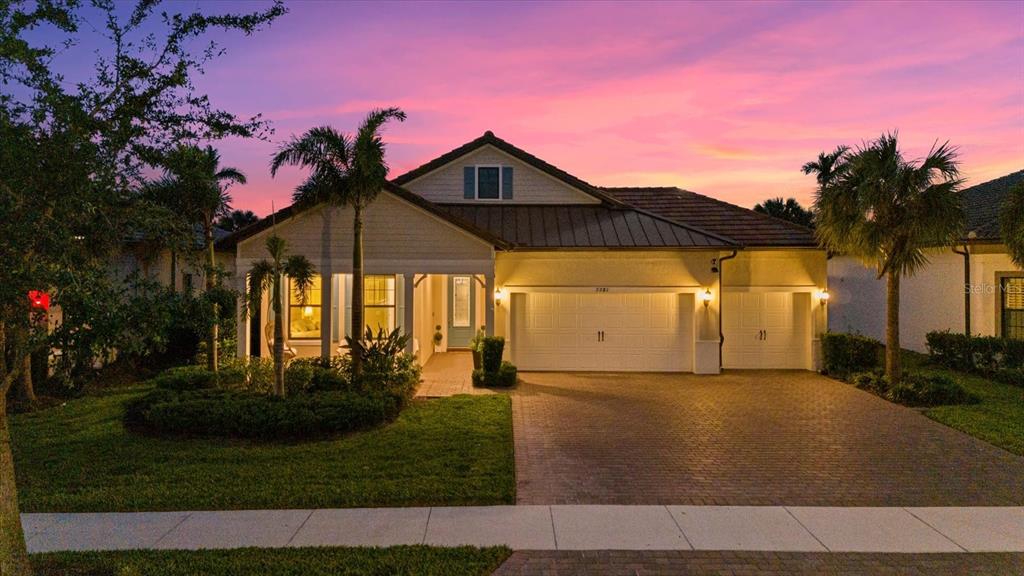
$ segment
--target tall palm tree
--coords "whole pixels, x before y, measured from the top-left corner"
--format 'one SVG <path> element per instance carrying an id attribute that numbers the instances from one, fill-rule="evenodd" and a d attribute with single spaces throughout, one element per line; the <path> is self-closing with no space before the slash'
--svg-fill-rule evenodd
<path id="1" fill-rule="evenodd" d="M 906 160 L 900 152 L 896 133 L 890 133 L 853 149 L 843 146 L 830 153 L 821 153 L 817 161 L 804 164 L 803 173 L 816 175 L 818 187 L 815 201 L 817 236 L 823 247 L 832 252 L 849 254 L 876 268 L 879 278 L 885 276 L 887 281 L 887 314 L 885 371 L 891 382 L 901 379 L 899 324 L 900 280 L 902 276 L 913 274 L 928 262 L 925 249 L 952 246 L 961 236 L 964 220 L 959 189 L 962 183 L 959 173 L 957 151 L 947 143 L 933 148 L 922 161 Z"/>
<path id="2" fill-rule="evenodd" d="M 302 255 L 287 255 L 286 241 L 274 234 L 266 239 L 266 246 L 270 259 L 261 260 L 255 263 L 249 273 L 249 289 L 245 297 L 245 311 L 252 316 L 257 313 L 261 304 L 263 291 L 269 291 L 271 308 L 274 316 L 274 329 L 273 356 L 275 380 L 274 393 L 282 398 L 285 394 L 284 379 L 284 347 L 283 302 L 282 292 L 286 278 L 290 279 L 299 298 L 300 305 L 305 305 L 307 294 L 314 281 L 316 271 L 311 262 Z"/>
<path id="3" fill-rule="evenodd" d="M 1014 262 L 1024 269 L 1024 181 L 1013 187 L 1009 190 L 1002 206 L 1001 219 L 1001 230 L 1004 241 Z"/>
<path id="4" fill-rule="evenodd" d="M 233 184 L 246 184 L 246 176 L 238 168 L 220 166 L 220 156 L 215 148 L 208 146 L 204 148 L 192 145 L 180 145 L 166 155 L 163 161 L 164 177 L 153 185 L 155 195 L 159 202 L 173 210 L 187 224 L 186 228 L 192 231 L 197 224 L 203 232 L 203 252 L 205 259 L 205 289 L 208 295 L 220 284 L 220 275 L 216 264 L 214 242 L 214 229 L 216 220 L 231 215 L 231 198 L 227 189 Z M 210 326 L 207 337 L 208 370 L 218 371 L 219 305 L 212 303 Z"/>
<path id="5" fill-rule="evenodd" d="M 386 182 L 388 171 L 385 155 L 385 147 L 380 132 L 384 124 L 390 120 L 404 121 L 407 115 L 399 108 L 373 109 L 363 121 L 354 137 L 345 134 L 329 126 L 314 127 L 300 137 L 293 136 L 272 158 L 271 172 L 274 176 L 283 165 L 292 165 L 311 170 L 309 176 L 296 189 L 292 199 L 298 204 L 312 205 L 322 203 L 353 208 L 354 234 L 352 260 L 353 280 L 352 303 L 352 333 L 354 338 L 361 339 L 363 332 L 363 210 L 375 200 Z M 361 368 L 361 359 L 354 354 L 352 359 L 353 373 L 359 375 Z M 329 227 L 329 220 L 324 218 L 324 226 Z"/>

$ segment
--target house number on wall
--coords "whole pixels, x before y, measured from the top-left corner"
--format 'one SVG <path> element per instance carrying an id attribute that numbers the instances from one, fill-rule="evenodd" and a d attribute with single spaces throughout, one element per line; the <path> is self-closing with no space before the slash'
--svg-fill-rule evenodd
<path id="1" fill-rule="evenodd" d="M 602 293 L 609 292 L 609 289 L 606 287 L 595 287 L 595 292 Z"/>

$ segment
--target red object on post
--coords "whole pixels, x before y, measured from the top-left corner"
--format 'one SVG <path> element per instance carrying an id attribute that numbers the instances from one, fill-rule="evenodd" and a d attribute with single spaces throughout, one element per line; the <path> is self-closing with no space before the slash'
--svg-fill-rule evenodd
<path id="1" fill-rule="evenodd" d="M 48 311 L 50 306 L 50 297 L 45 291 L 35 290 L 31 290 L 28 294 L 30 305 L 33 309 L 39 309 L 44 311 Z"/>

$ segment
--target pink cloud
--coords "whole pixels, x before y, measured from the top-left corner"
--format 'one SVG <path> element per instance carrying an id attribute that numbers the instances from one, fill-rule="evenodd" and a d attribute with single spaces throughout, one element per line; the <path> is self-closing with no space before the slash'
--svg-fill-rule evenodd
<path id="1" fill-rule="evenodd" d="M 1024 166 L 1024 9 L 1019 3 L 932 3 L 911 3 L 577 4 L 299 4 L 270 32 L 234 46 L 210 74 L 207 88 L 216 101 L 241 112 L 261 112 L 276 124 L 275 142 L 323 122 L 351 130 L 370 107 L 398 104 L 410 114 L 407 123 L 388 127 L 389 157 L 396 175 L 478 136 L 487 129 L 588 181 L 605 185 L 678 185 L 746 206 L 771 196 L 792 195 L 809 202 L 814 183 L 798 172 L 801 164 L 838 144 L 853 144 L 897 128 L 909 155 L 923 155 L 936 139 L 960 145 L 966 174 L 975 183 Z M 251 185 L 235 191 L 236 203 L 261 213 L 286 202 L 302 174 L 286 169 L 271 181 L 266 167 L 274 142 L 225 142 L 224 159 L 248 171 Z"/>

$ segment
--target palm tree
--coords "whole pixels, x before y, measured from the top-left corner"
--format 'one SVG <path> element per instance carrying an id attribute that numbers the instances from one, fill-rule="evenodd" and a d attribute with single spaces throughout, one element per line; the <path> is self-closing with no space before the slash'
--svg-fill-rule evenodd
<path id="1" fill-rule="evenodd" d="M 762 213 L 807 227 L 813 228 L 813 212 L 804 208 L 795 198 L 789 198 L 785 200 L 780 197 L 776 197 L 767 200 L 754 206 L 754 211 Z"/>
<path id="2" fill-rule="evenodd" d="M 1024 181 L 1013 187 L 1009 190 L 1002 206 L 1001 221 L 1001 232 L 1012 259 L 1019 267 L 1024 268 Z"/>
<path id="3" fill-rule="evenodd" d="M 216 225 L 224 230 L 231 232 L 239 230 L 257 222 L 259 218 L 255 213 L 250 210 L 232 210 L 229 214 L 218 219 Z"/>
<path id="4" fill-rule="evenodd" d="M 282 293 L 285 279 L 290 279 L 299 298 L 300 305 L 305 305 L 307 294 L 314 280 L 316 272 L 311 262 L 302 255 L 288 256 L 285 241 L 274 233 L 266 241 L 266 247 L 271 259 L 255 262 L 249 273 L 249 289 L 245 297 L 245 311 L 252 316 L 257 313 L 261 304 L 261 296 L 264 291 L 269 291 L 274 320 L 273 360 L 274 364 L 274 393 L 282 398 L 285 394 L 284 377 L 284 348 L 283 303 Z"/>
<path id="5" fill-rule="evenodd" d="M 272 159 L 271 172 L 273 176 L 284 164 L 310 169 L 309 177 L 296 188 L 293 199 L 297 204 L 312 205 L 323 203 L 338 206 L 347 206 L 353 208 L 354 234 L 352 261 L 353 279 L 352 306 L 352 335 L 361 340 L 363 332 L 363 210 L 374 201 L 386 182 L 388 171 L 385 155 L 385 147 L 379 131 L 388 120 L 404 121 L 406 114 L 398 108 L 374 109 L 363 120 L 354 138 L 328 126 L 316 127 L 282 145 Z M 352 363 L 354 376 L 361 371 L 361 359 L 353 354 Z M 325 217 L 324 226 L 329 227 L 329 220 Z"/>
<path id="6" fill-rule="evenodd" d="M 220 275 L 216 264 L 214 242 L 214 229 L 216 220 L 231 214 L 231 197 L 226 190 L 233 184 L 246 184 L 246 176 L 239 170 L 232 167 L 221 167 L 219 153 L 212 147 L 201 148 L 193 145 L 180 145 L 166 155 L 163 161 L 165 172 L 163 178 L 154 184 L 155 195 L 160 203 L 170 208 L 187 224 L 186 228 L 192 230 L 197 224 L 203 231 L 203 251 L 205 255 L 205 289 L 208 295 L 220 284 Z M 219 305 L 212 303 L 210 326 L 207 338 L 208 370 L 218 371 Z"/>
<path id="7" fill-rule="evenodd" d="M 901 377 L 899 326 L 900 281 L 902 276 L 913 274 L 928 262 L 925 249 L 951 246 L 961 237 L 964 219 L 959 191 L 962 181 L 959 175 L 957 150 L 946 143 L 933 148 L 922 161 L 907 161 L 899 150 L 896 133 L 884 135 L 853 150 L 843 145 L 831 153 L 821 153 L 817 161 L 805 164 L 802 169 L 805 174 L 816 174 L 818 187 L 815 203 L 817 237 L 824 248 L 831 252 L 849 254 L 876 268 L 879 276 L 887 279 L 886 374 L 891 382 L 898 382 Z"/>

